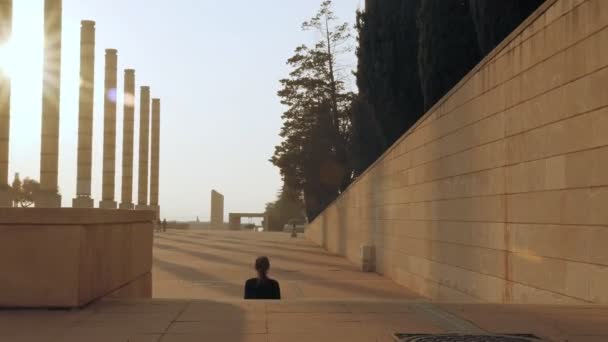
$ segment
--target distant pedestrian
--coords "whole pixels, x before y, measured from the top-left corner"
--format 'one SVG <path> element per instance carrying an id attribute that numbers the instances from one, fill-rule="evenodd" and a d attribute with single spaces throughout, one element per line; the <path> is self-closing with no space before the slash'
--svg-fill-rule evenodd
<path id="1" fill-rule="evenodd" d="M 267 257 L 262 256 L 256 259 L 255 264 L 255 268 L 258 274 L 259 275 L 255 278 L 248 279 L 245 285 L 244 298 L 247 299 L 270 300 L 280 300 L 281 298 L 279 283 L 275 280 L 268 277 L 268 272 L 270 268 L 270 263 Z"/>
<path id="2" fill-rule="evenodd" d="M 292 226 L 292 230 L 291 237 L 293 238 L 297 238 L 297 234 L 296 225 L 294 222 Z"/>
<path id="3" fill-rule="evenodd" d="M 164 220 L 163 218 L 162 227 L 163 232 L 166 232 L 167 228 L 167 222 L 166 217 Z"/>

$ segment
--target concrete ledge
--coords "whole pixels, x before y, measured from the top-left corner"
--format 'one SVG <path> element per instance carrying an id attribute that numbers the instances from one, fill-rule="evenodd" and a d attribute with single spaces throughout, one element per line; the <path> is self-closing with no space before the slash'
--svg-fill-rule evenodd
<path id="1" fill-rule="evenodd" d="M 76 225 L 89 224 L 122 223 L 144 222 L 153 221 L 154 215 L 154 211 L 144 210 L 137 211 L 123 210 L 89 209 L 73 208 L 49 209 L 45 208 L 0 208 L 0 225 L 45 224 Z"/>
<path id="2" fill-rule="evenodd" d="M 37 209 L 1 208 L 0 213 L 0 307 L 29 308 L 58 307 L 62 308 L 81 307 L 99 298 L 103 297 L 140 280 L 151 272 L 152 262 L 153 224 L 154 212 L 88 209 Z M 138 299 L 152 291 L 136 291 Z M 146 289 L 145 281 L 138 288 Z"/>

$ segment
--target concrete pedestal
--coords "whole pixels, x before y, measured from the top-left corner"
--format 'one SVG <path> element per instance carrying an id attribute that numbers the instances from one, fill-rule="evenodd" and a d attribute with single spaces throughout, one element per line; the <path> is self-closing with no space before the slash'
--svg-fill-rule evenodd
<path id="1" fill-rule="evenodd" d="M 5 257 L 0 259 L 0 308 L 68 308 L 81 307 L 98 299 L 119 291 L 122 297 L 134 298 L 151 297 L 151 283 L 153 228 L 152 213 L 131 211 L 65 208 L 61 209 L 15 208 L 0 208 L 0 250 Z"/>
<path id="2" fill-rule="evenodd" d="M 102 209 L 117 209 L 117 202 L 115 201 L 100 201 L 99 208 Z"/>
<path id="3" fill-rule="evenodd" d="M 73 199 L 72 203 L 72 207 L 75 208 L 94 208 L 94 201 L 91 197 L 78 197 Z"/>
<path id="4" fill-rule="evenodd" d="M 61 196 L 57 194 L 49 193 L 40 193 L 35 199 L 35 204 L 36 208 L 60 208 L 61 206 Z"/>
<path id="5" fill-rule="evenodd" d="M 120 203 L 119 208 L 119 209 L 124 210 L 134 210 L 135 208 L 134 204 L 132 203 Z"/>

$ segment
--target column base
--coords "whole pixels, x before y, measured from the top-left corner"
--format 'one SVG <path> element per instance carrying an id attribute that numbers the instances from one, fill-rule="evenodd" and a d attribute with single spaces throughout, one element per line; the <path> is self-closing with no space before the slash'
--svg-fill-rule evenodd
<path id="1" fill-rule="evenodd" d="M 100 201 L 99 206 L 100 209 L 117 209 L 117 202 L 115 201 L 111 201 L 103 200 L 105 201 Z"/>
<path id="2" fill-rule="evenodd" d="M 73 199 L 72 203 L 72 207 L 75 208 L 94 208 L 94 200 L 88 196 L 86 197 L 82 196 L 84 197 L 78 197 Z"/>
<path id="3" fill-rule="evenodd" d="M 11 194 L 6 190 L 0 190 L 0 207 L 13 207 L 13 200 Z"/>
<path id="4" fill-rule="evenodd" d="M 134 210 L 135 208 L 134 204 L 132 203 L 120 203 L 119 208 L 119 209 L 124 210 Z"/>
<path id="5" fill-rule="evenodd" d="M 151 210 L 155 212 L 156 214 L 156 219 L 159 220 L 160 220 L 160 206 L 156 205 L 150 205 L 149 208 L 149 210 Z"/>
<path id="6" fill-rule="evenodd" d="M 53 193 L 39 193 L 35 199 L 35 207 L 38 208 L 61 208 L 61 197 L 59 194 Z"/>
<path id="7" fill-rule="evenodd" d="M 152 210 L 149 205 L 147 205 L 137 204 L 135 207 L 136 210 Z"/>

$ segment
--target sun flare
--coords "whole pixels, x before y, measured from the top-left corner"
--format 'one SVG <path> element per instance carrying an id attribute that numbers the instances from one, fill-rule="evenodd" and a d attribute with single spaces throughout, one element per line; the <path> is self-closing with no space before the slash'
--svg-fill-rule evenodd
<path id="1" fill-rule="evenodd" d="M 16 61 L 12 40 L 10 40 L 0 46 L 0 72 L 12 79 L 14 73 L 15 67 L 15 59 Z"/>

